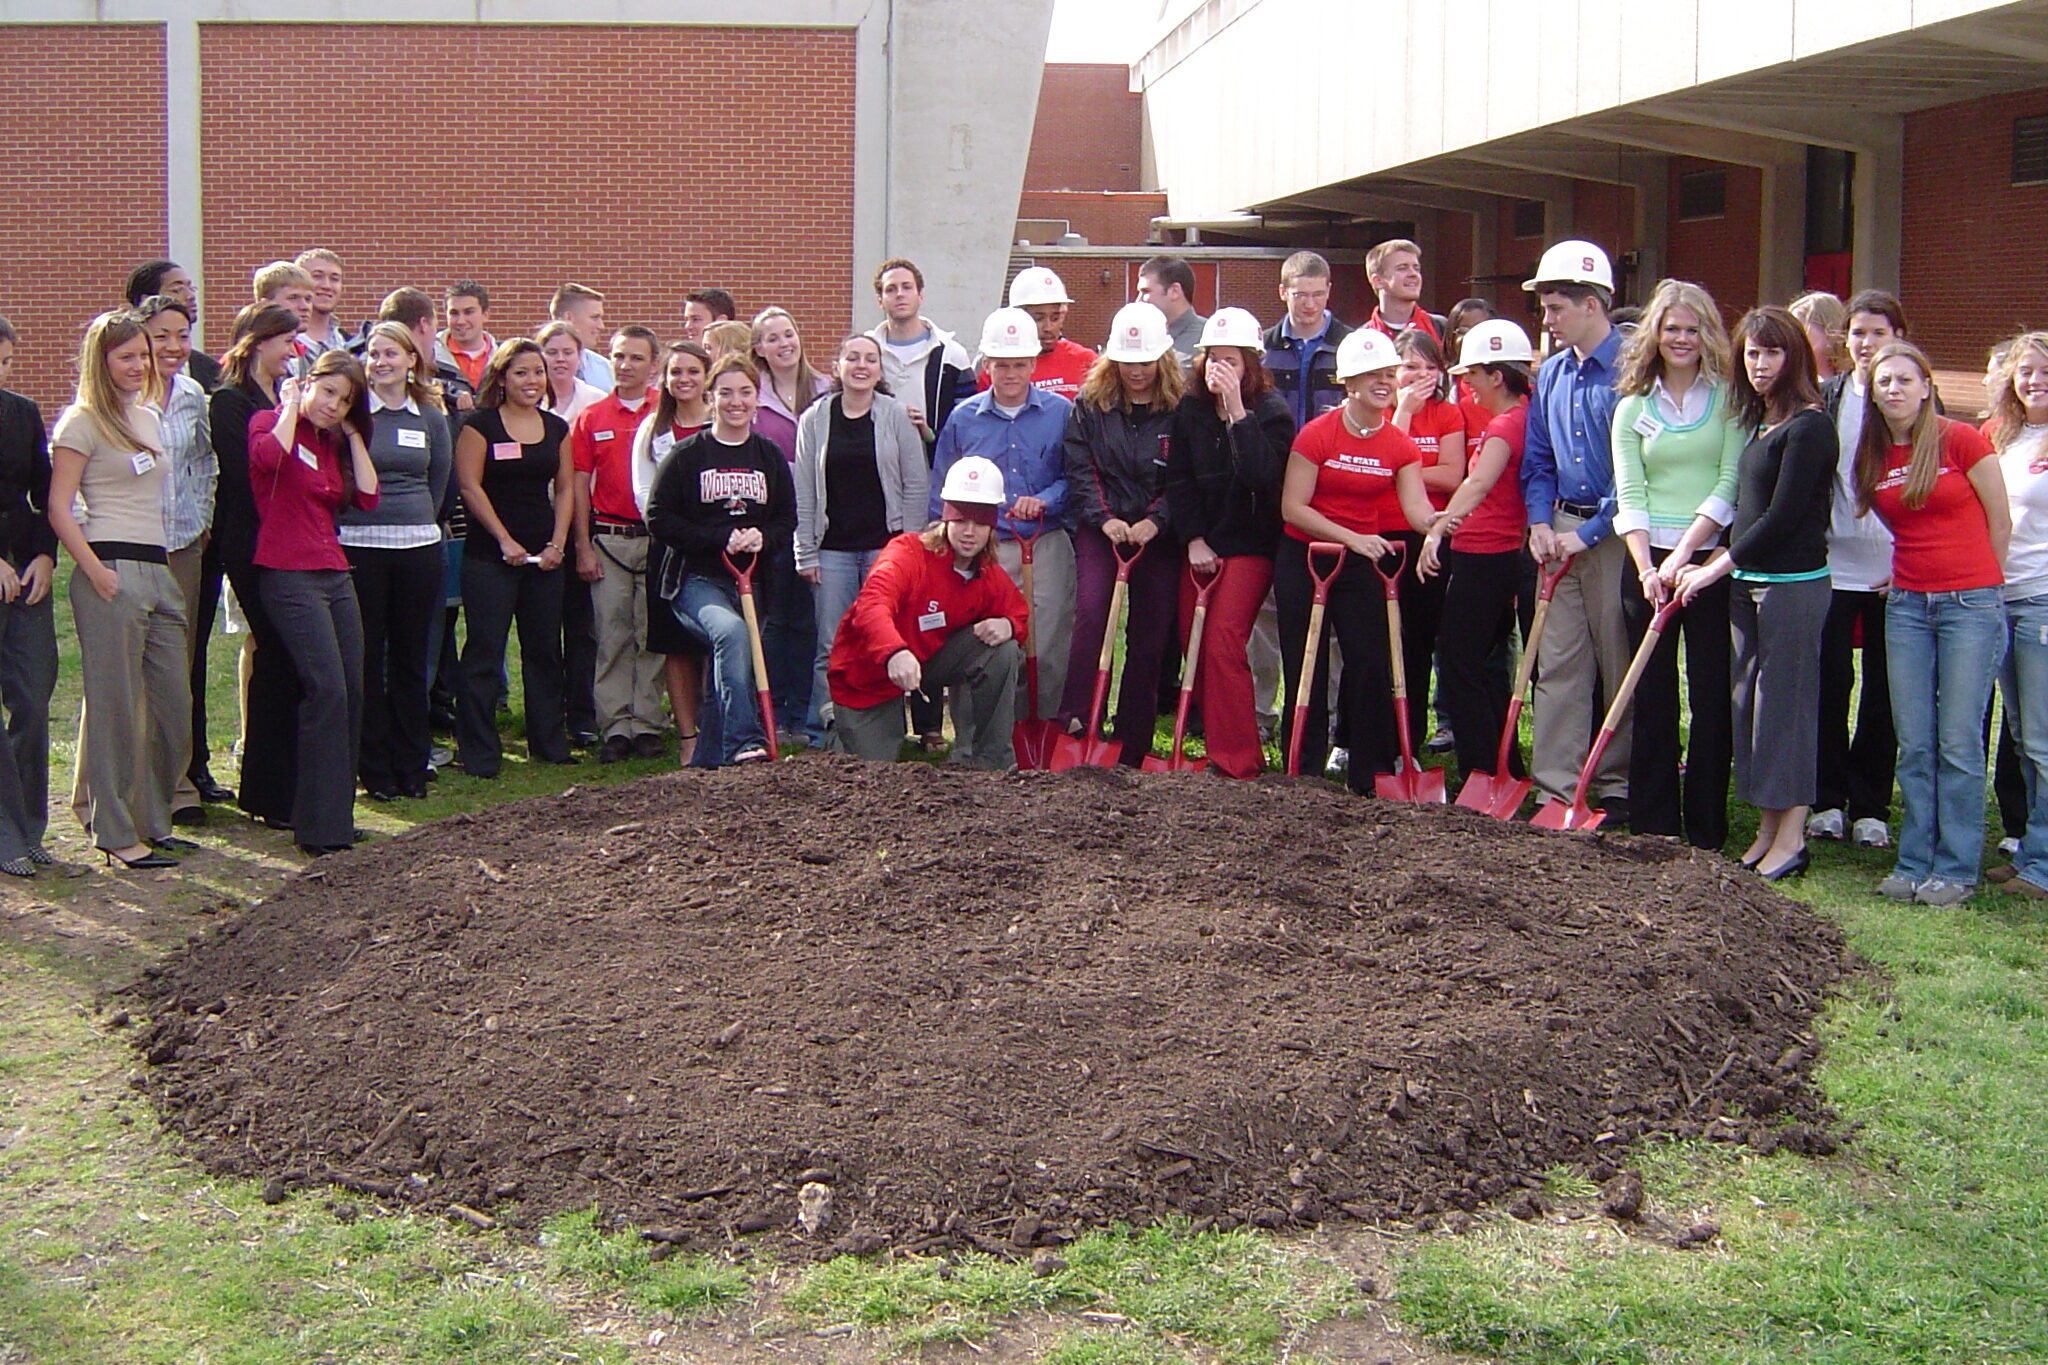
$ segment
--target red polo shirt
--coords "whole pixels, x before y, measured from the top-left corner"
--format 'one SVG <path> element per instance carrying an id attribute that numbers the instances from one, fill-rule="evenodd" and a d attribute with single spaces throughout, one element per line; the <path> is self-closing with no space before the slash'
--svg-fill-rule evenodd
<path id="1" fill-rule="evenodd" d="M 585 407 L 570 425 L 572 463 L 580 473 L 591 475 L 591 506 L 595 517 L 638 525 L 642 521 L 634 496 L 631 462 L 634 435 L 650 411 L 654 390 L 650 388 L 637 407 L 628 408 L 613 392 Z"/>

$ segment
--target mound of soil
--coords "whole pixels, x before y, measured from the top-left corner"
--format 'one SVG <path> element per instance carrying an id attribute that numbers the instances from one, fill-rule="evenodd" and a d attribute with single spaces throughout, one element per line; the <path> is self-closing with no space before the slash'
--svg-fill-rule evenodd
<path id="1" fill-rule="evenodd" d="M 1555 1163 L 1615 1164 L 1645 1134 L 1698 1134 L 1825 1149 L 1827 1116 L 1806 1081 L 1813 1013 L 1846 964 L 1838 931 L 1721 860 L 1648 838 L 1551 835 L 1450 810 L 1360 801 L 1315 782 L 1239 782 L 1112 771 L 997 776 L 812 757 L 770 769 L 682 775 L 522 802 L 341 855 L 152 971 L 136 989 L 150 1013 L 141 1083 L 211 1168 L 292 1185 L 331 1181 L 397 1199 L 489 1210 L 516 1224 L 594 1202 L 682 1245 L 759 1232 L 806 1251 L 1053 1242 L 1095 1224 L 1181 1213 L 1215 1226 L 1430 1217 L 1498 1197 Z"/>

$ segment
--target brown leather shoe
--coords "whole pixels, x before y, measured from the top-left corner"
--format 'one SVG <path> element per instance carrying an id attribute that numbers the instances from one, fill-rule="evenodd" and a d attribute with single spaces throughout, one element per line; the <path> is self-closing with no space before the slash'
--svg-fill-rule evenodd
<path id="1" fill-rule="evenodd" d="M 2019 875 L 2018 866 L 2011 864 L 1989 868 L 1985 874 L 1985 881 L 1994 884 L 2003 884 L 2015 880 Z"/>

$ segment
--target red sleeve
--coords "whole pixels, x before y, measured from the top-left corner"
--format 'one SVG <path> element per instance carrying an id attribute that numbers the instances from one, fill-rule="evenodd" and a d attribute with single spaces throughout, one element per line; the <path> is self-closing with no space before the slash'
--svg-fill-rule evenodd
<path id="1" fill-rule="evenodd" d="M 1449 464 L 1462 472 L 1468 463 L 1468 429 L 1464 414 L 1455 402 L 1438 402 L 1434 407 L 1438 415 L 1434 430 L 1439 440 L 1437 465 Z"/>
<path id="2" fill-rule="evenodd" d="M 1334 428 L 1330 418 L 1342 419 L 1337 411 L 1311 420 L 1298 431 L 1292 444 L 1291 451 L 1299 454 L 1319 466 L 1327 462 L 1331 455 L 1331 439 Z"/>
<path id="3" fill-rule="evenodd" d="M 876 663 L 883 665 L 896 652 L 910 647 L 897 628 L 896 614 L 911 597 L 922 577 L 917 559 L 925 553 L 920 542 L 900 538 L 887 545 L 870 570 L 848 614 L 847 625 L 855 632 L 853 637 Z"/>
<path id="4" fill-rule="evenodd" d="M 1946 421 L 1943 433 L 1944 459 L 1950 466 L 1966 474 L 1981 460 L 1996 453 L 1986 435 L 1978 429 L 1958 421 Z"/>
<path id="5" fill-rule="evenodd" d="M 591 434 L 592 425 L 591 416 L 595 404 L 581 410 L 570 425 L 569 439 L 573 468 L 582 473 L 592 473 L 596 467 L 596 455 L 595 442 Z"/>
<path id="6" fill-rule="evenodd" d="M 251 472 L 270 473 L 282 467 L 287 455 L 273 433 L 279 412 L 275 409 L 263 409 L 252 414 L 248 428 L 248 459 Z"/>

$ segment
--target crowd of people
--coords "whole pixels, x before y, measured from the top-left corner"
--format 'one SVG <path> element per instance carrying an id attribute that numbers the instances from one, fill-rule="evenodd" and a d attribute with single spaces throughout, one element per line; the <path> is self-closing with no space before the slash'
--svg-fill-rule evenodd
<path id="1" fill-rule="evenodd" d="M 919 267 L 893 258 L 873 276 L 880 323 L 812 352 L 786 308 L 741 312 L 725 289 L 692 291 L 675 341 L 642 324 L 609 326 L 601 291 L 564 283 L 535 332 L 497 339 L 485 285 L 397 289 L 356 332 L 339 322 L 343 262 L 321 248 L 258 269 L 218 361 L 194 349 L 191 277 L 168 260 L 135 269 L 124 300 L 85 328 L 75 398 L 50 429 L 29 399 L 0 392 L 0 679 L 13 761 L 0 763 L 0 872 L 29 877 L 45 864 L 55 556 L 64 548 L 84 686 L 72 808 L 110 864 L 169 868 L 198 846 L 173 832 L 228 800 L 316 855 L 355 843 L 354 801 L 421 798 L 442 764 L 497 778 L 513 628 L 529 757 L 552 764 L 663 756 L 701 767 L 754 763 L 806 743 L 888 760 L 909 740 L 977 767 L 1013 767 L 1017 720 L 1076 735 L 1104 722 L 1125 763 L 1140 763 L 1179 679 L 1198 592 L 1206 618 L 1189 688 L 1213 773 L 1257 776 L 1283 716 L 1304 771 L 1340 773 L 1361 794 L 1424 746 L 1452 751 L 1462 777 L 1530 777 L 1541 798 L 1598 800 L 1614 823 L 1719 850 L 1729 839 L 1728 790 L 1760 813 L 1741 864 L 1774 881 L 1805 870 L 1812 838 L 1890 845 L 1893 784 L 1902 799 L 1895 868 L 1878 890 L 1897 899 L 1953 905 L 1987 878 L 2043 898 L 2048 889 L 2048 332 L 2012 337 L 1993 353 L 1982 427 L 1947 417 L 1898 299 L 1877 290 L 1751 308 L 1733 329 L 1700 285 L 1665 279 L 1639 308 L 1617 309 L 1607 254 L 1583 240 L 1552 245 L 1525 287 L 1548 346 L 1479 298 L 1430 314 L 1417 244 L 1387 240 L 1364 263 L 1377 306 L 1355 330 L 1331 315 L 1331 266 L 1307 250 L 1282 263 L 1274 325 L 1235 305 L 1201 316 L 1189 263 L 1155 256 L 1098 350 L 1064 334 L 1072 299 L 1053 270 L 1022 270 L 970 349 L 925 315 Z M 222 609 L 241 646 L 237 789 L 214 776 L 205 702 L 209 642 Z M 2010 865 L 1982 873 L 1989 714 L 2003 681 Z M 1539 584 L 1550 605 L 1534 654 L 1531 753 L 1504 739 L 1517 641 L 1528 637 Z M 1627 722 L 1589 770 L 1592 737 L 1639 649 L 1647 653 Z M 1099 665 L 1120 631 L 1122 670 L 1109 717 Z M 0 381 L 20 341 L 0 319 Z"/>

